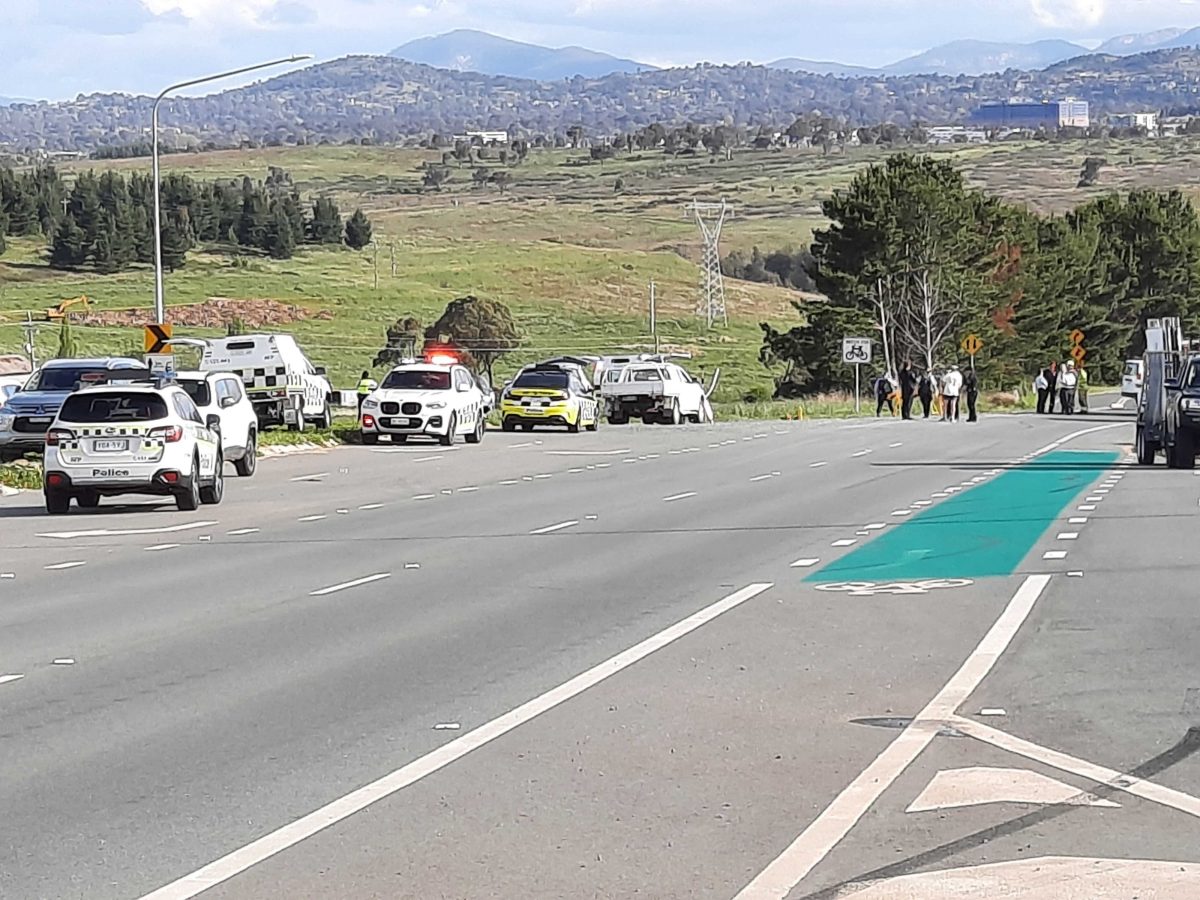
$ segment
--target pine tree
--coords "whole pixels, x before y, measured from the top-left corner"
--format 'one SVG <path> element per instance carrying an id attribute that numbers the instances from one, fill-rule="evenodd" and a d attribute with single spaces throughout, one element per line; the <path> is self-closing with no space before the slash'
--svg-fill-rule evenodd
<path id="1" fill-rule="evenodd" d="M 0 206 L 0 255 L 4 254 L 7 248 L 5 236 L 7 232 L 9 220 L 1 204 Z"/>
<path id="2" fill-rule="evenodd" d="M 161 241 L 162 263 L 164 268 L 170 272 L 183 267 L 186 261 L 186 253 L 190 246 L 189 237 L 190 228 L 186 218 L 186 210 L 170 211 L 162 222 Z"/>
<path id="3" fill-rule="evenodd" d="M 70 359 L 78 357 L 80 352 L 79 343 L 70 324 L 69 316 L 64 316 L 61 322 L 59 332 L 59 343 L 55 358 L 64 359 Z"/>
<path id="4" fill-rule="evenodd" d="M 368 245 L 372 238 L 372 225 L 361 209 L 357 209 L 346 223 L 345 230 L 346 242 L 352 249 L 360 250 Z"/>
<path id="5" fill-rule="evenodd" d="M 133 255 L 134 260 L 139 263 L 150 264 L 154 261 L 153 229 L 150 223 L 150 214 L 144 205 L 139 204 L 133 207 L 131 218 L 131 232 Z"/>
<path id="6" fill-rule="evenodd" d="M 289 259 L 293 256 L 296 244 L 292 222 L 290 218 L 284 201 L 275 201 L 266 233 L 265 249 L 272 258 L 281 260 Z"/>
<path id="7" fill-rule="evenodd" d="M 73 215 L 68 213 L 59 226 L 52 243 L 50 257 L 50 264 L 52 268 L 66 269 L 75 268 L 82 265 L 88 257 L 88 248 L 84 231 L 78 226 Z"/>
<path id="8" fill-rule="evenodd" d="M 329 198 L 318 198 L 314 203 L 312 209 L 312 219 L 309 226 L 310 241 L 321 244 L 341 244 L 343 235 L 343 224 L 341 214 L 336 202 Z"/>
<path id="9" fill-rule="evenodd" d="M 249 192 L 244 192 L 241 213 L 237 226 L 237 240 L 240 246 L 265 249 L 265 241 L 269 215 L 266 197 L 261 190 L 253 188 Z"/>
<path id="10" fill-rule="evenodd" d="M 10 194 L 5 200 L 5 206 L 9 219 L 8 233 L 15 235 L 37 235 L 40 231 L 40 222 L 38 215 L 36 191 L 28 178 L 20 177 L 13 180 L 9 188 Z"/>
<path id="11" fill-rule="evenodd" d="M 92 250 L 92 260 L 97 272 L 101 274 L 113 274 L 120 268 L 113 251 L 112 242 L 112 232 L 109 227 L 103 227 L 97 234 Z"/>

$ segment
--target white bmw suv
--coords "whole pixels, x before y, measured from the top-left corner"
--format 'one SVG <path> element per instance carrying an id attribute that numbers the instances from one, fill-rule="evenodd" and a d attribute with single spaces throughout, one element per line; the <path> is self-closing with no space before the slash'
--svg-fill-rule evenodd
<path id="1" fill-rule="evenodd" d="M 66 514 L 73 499 L 86 510 L 98 506 L 101 497 L 134 494 L 173 496 L 180 511 L 196 510 L 201 503 L 218 504 L 223 499 L 224 485 L 220 435 L 209 427 L 186 392 L 175 384 L 115 383 L 82 388 L 67 398 L 45 436 L 44 495 L 48 514 Z"/>
<path id="2" fill-rule="evenodd" d="M 363 444 L 376 444 L 381 435 L 389 435 L 392 441 L 401 443 L 411 436 L 430 436 L 449 447 L 458 436 L 464 436 L 468 443 L 480 443 L 486 427 L 485 398 L 471 371 L 461 364 L 409 363 L 395 367 L 385 378 L 381 386 L 369 395 L 363 403 L 359 420 Z"/>

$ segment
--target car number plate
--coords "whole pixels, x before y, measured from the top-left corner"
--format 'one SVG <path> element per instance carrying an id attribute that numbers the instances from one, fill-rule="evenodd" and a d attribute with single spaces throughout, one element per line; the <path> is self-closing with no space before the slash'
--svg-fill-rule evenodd
<path id="1" fill-rule="evenodd" d="M 52 417 L 28 417 L 27 421 L 34 424 L 40 424 L 49 425 L 53 421 Z"/>
<path id="2" fill-rule="evenodd" d="M 128 451 L 129 441 L 124 440 L 98 440 L 94 442 L 94 450 L 97 452 L 119 452 Z"/>

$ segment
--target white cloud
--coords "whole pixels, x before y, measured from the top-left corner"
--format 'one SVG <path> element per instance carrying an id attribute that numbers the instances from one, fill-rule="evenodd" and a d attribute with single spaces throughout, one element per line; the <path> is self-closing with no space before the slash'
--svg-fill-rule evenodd
<path id="1" fill-rule="evenodd" d="M 278 0 L 142 0 L 143 5 L 152 13 L 159 16 L 177 12 L 187 19 L 196 22 L 214 25 L 227 22 L 234 19 L 243 24 L 256 22 L 278 4 Z"/>
<path id="2" fill-rule="evenodd" d="M 1047 28 L 1064 29 L 1088 28 L 1097 25 L 1104 20 L 1106 12 L 1106 0 L 1030 0 L 1031 11 L 1039 24 Z"/>

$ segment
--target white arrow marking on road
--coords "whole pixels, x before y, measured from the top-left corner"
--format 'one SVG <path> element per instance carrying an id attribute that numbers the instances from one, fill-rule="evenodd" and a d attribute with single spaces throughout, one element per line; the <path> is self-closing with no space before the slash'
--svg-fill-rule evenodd
<path id="1" fill-rule="evenodd" d="M 530 531 L 530 535 L 540 535 L 547 534 L 567 528 L 572 527 L 579 524 L 578 520 L 570 520 Z"/>
<path id="2" fill-rule="evenodd" d="M 662 502 L 672 502 L 696 496 L 698 492 L 686 492 L 664 497 Z"/>
<path id="3" fill-rule="evenodd" d="M 1119 808 L 1120 804 L 1094 796 L 1048 776 L 1028 770 L 1008 768 L 970 767 L 939 772 L 905 811 L 911 813 L 975 806 L 996 803 L 1057 804 L 1111 808 Z"/>
<path id="4" fill-rule="evenodd" d="M 173 533 L 216 525 L 217 521 L 199 521 L 195 522 L 155 528 L 129 529 L 99 529 L 80 531 L 40 533 L 39 537 L 67 539 L 83 537 L 134 536 Z"/>
<path id="5" fill-rule="evenodd" d="M 45 566 L 44 569 L 53 571 L 70 569 L 86 565 L 86 561 L 71 561 Z"/>
<path id="6" fill-rule="evenodd" d="M 379 573 L 310 592 L 310 596 L 325 596 L 333 593 L 385 579 L 390 577 L 390 573 Z"/>

